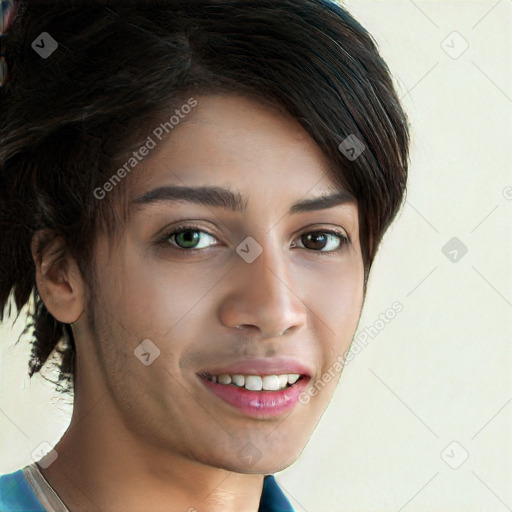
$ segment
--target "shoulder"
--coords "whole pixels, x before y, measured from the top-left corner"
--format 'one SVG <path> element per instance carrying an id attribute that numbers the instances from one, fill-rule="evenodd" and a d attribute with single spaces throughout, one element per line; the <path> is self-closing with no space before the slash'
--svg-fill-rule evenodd
<path id="1" fill-rule="evenodd" d="M 36 497 L 24 475 L 23 468 L 11 473 L 0 476 L 0 512 L 45 512 L 44 508 Z"/>

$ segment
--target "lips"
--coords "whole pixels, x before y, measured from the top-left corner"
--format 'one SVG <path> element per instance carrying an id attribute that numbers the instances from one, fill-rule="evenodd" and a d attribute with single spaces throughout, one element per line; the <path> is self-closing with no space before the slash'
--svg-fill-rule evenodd
<path id="1" fill-rule="evenodd" d="M 312 371 L 304 365 L 292 359 L 286 358 L 272 359 L 251 359 L 227 365 L 210 368 L 198 374 L 203 385 L 211 392 L 223 401 L 245 415 L 262 419 L 276 417 L 290 412 L 296 406 L 300 394 L 307 385 L 311 377 Z"/>
<path id="2" fill-rule="evenodd" d="M 206 369 L 204 373 L 214 376 L 218 376 L 224 374 L 261 375 L 259 376 L 270 375 L 297 374 L 309 377 L 314 373 L 308 366 L 292 358 L 286 358 L 261 359 L 249 359 L 226 365 L 218 366 Z"/>

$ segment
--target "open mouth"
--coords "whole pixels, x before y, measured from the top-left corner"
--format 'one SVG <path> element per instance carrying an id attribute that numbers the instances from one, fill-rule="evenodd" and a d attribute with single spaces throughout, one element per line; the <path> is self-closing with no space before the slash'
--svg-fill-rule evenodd
<path id="1" fill-rule="evenodd" d="M 249 391 L 281 391 L 292 386 L 304 376 L 295 373 L 287 374 L 259 375 L 229 374 L 225 373 L 218 375 L 211 375 L 205 372 L 201 372 L 200 377 L 214 383 L 227 386 L 234 386 L 238 388 L 244 388 Z"/>
<path id="2" fill-rule="evenodd" d="M 244 415 L 259 419 L 269 419 L 282 416 L 292 411 L 299 401 L 299 397 L 306 387 L 310 379 L 310 375 L 295 373 L 277 373 L 260 375 L 253 373 L 228 373 L 224 372 L 214 375 L 205 371 L 197 374 L 204 386 L 214 395 Z"/>

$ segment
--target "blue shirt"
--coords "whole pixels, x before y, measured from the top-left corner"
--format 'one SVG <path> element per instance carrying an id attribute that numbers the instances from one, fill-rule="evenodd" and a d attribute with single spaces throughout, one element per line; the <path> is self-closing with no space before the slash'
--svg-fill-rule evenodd
<path id="1" fill-rule="evenodd" d="M 0 476 L 0 512 L 46 512 L 46 510 L 38 499 L 31 486 L 25 477 L 23 469 L 6 475 Z M 294 512 L 293 508 L 283 493 L 272 475 L 264 476 L 264 483 L 258 512 Z"/>

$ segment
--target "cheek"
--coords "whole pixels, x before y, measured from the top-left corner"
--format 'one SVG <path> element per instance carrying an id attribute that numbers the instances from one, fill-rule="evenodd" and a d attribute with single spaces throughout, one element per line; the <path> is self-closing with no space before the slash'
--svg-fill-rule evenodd
<path id="1" fill-rule="evenodd" d="M 311 296 L 316 309 L 314 311 L 318 317 L 319 322 L 323 321 L 327 330 L 334 339 L 334 345 L 343 345 L 349 343 L 357 326 L 364 298 L 364 270 L 362 262 L 354 260 L 342 262 L 338 268 L 333 268 L 331 272 L 325 272 L 321 276 L 317 275 L 315 283 L 311 285 Z"/>
<path id="2" fill-rule="evenodd" d="M 362 262 L 355 260 L 351 261 L 347 260 L 335 271 L 328 275 L 324 275 L 321 283 L 317 284 L 315 289 L 316 300 L 311 308 L 315 313 L 314 317 L 316 324 L 315 331 L 321 333 L 317 338 L 320 344 L 321 358 L 322 363 L 314 385 L 315 389 L 314 396 L 304 398 L 310 400 L 313 408 L 324 409 L 333 394 L 342 372 L 344 359 L 355 333 L 359 320 L 364 299 L 364 268 Z"/>
<path id="3" fill-rule="evenodd" d="M 208 314 L 208 309 L 211 304 L 211 299 L 207 296 L 219 281 L 219 274 L 200 275 L 191 265 L 187 268 L 168 266 L 162 266 L 162 272 L 154 271 L 145 273 L 141 272 L 136 282 L 130 284 L 126 291 L 126 296 L 131 298 L 128 306 L 130 322 L 136 323 L 139 330 L 158 339 L 173 339 L 173 346 L 178 347 L 183 334 L 203 324 Z M 142 307 L 137 308 L 139 300 Z"/>
<path id="4" fill-rule="evenodd" d="M 117 318 L 119 324 L 124 326 L 126 330 L 142 339 L 154 337 L 160 339 L 182 321 L 190 321 L 201 307 L 201 301 L 218 280 L 218 276 L 214 276 L 210 273 L 201 274 L 195 265 L 177 265 L 162 259 L 148 263 L 148 259 L 135 253 L 124 255 L 108 273 L 103 273 L 107 284 L 104 288 L 104 304 Z"/>
<path id="5" fill-rule="evenodd" d="M 318 299 L 311 308 L 315 310 L 314 321 L 319 345 L 318 354 L 321 364 L 307 389 L 301 394 L 300 401 L 304 406 L 304 414 L 303 425 L 307 425 L 311 428 L 310 433 L 325 410 L 335 391 L 343 370 L 345 357 L 353 339 L 359 320 L 364 298 L 363 283 L 364 275 L 362 267 L 354 267 L 352 272 L 343 273 L 332 275 L 330 279 L 322 280 L 322 286 L 318 286 Z M 302 435 L 304 431 L 297 434 Z"/>

